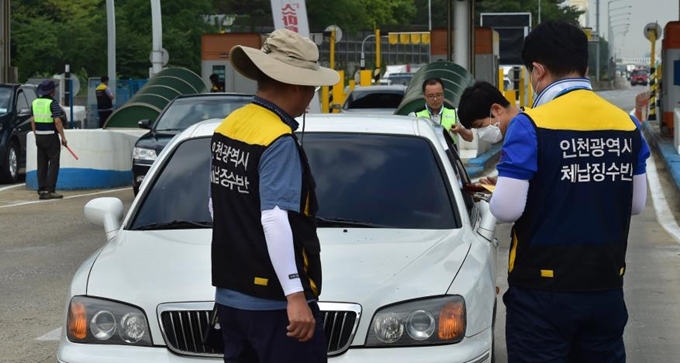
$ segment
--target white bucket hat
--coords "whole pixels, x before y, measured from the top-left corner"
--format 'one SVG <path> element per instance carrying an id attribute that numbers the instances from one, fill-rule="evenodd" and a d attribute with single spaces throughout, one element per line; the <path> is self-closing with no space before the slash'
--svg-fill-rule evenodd
<path id="1" fill-rule="evenodd" d="M 302 36 L 295 32 L 285 29 L 277 29 L 269 35 L 261 49 L 237 45 L 230 50 L 229 56 L 231 64 L 239 73 L 248 78 L 257 80 L 258 70 L 275 80 L 286 84 L 308 86 L 330 86 L 339 83 L 339 74 L 334 70 L 319 66 L 319 53 L 316 44 L 308 38 Z"/>

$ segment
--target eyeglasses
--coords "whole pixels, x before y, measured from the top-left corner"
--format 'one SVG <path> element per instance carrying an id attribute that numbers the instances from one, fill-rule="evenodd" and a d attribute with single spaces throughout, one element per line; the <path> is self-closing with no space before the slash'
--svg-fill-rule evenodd
<path id="1" fill-rule="evenodd" d="M 443 98 L 444 95 L 442 93 L 438 93 L 436 94 L 431 94 L 425 95 L 426 98 L 431 100 L 434 99 Z"/>

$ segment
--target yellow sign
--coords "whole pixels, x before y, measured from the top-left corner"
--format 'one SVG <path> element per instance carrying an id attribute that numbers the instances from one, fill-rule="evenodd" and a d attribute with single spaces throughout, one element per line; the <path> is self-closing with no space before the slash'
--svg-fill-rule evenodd
<path id="1" fill-rule="evenodd" d="M 430 44 L 430 32 L 389 32 L 388 35 L 388 40 L 389 44 L 393 45 L 398 44 Z"/>

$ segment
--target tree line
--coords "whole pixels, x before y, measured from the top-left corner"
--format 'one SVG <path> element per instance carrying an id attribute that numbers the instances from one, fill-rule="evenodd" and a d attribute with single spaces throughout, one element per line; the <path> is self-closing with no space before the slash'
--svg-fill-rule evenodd
<path id="1" fill-rule="evenodd" d="M 107 68 L 107 24 L 105 0 L 14 0 L 11 9 L 11 42 L 12 64 L 19 69 L 19 81 L 63 72 L 65 64 L 70 64 L 71 71 L 81 79 L 105 75 Z M 213 14 L 236 14 L 232 31 L 270 31 L 273 26 L 270 0 L 162 0 L 163 47 L 170 53 L 169 66 L 181 66 L 200 73 L 200 56 L 201 34 L 220 31 L 219 25 L 206 22 L 203 16 Z M 371 30 L 376 27 L 397 29 L 426 30 L 429 22 L 428 0 L 305 0 L 311 32 L 319 32 L 334 23 L 347 32 Z M 150 0 L 117 0 L 116 5 L 116 54 L 117 70 L 119 78 L 147 78 L 150 65 L 149 56 L 152 47 Z M 538 0 L 476 0 L 475 10 L 477 14 L 484 12 L 531 12 L 537 20 Z M 542 20 L 560 20 L 576 23 L 580 12 L 574 8 L 565 5 L 566 0 L 542 0 Z M 446 0 L 431 0 L 433 28 L 446 26 Z"/>

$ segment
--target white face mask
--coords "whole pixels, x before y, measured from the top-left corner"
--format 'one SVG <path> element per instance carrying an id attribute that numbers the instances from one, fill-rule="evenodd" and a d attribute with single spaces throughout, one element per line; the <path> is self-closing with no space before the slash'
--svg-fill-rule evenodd
<path id="1" fill-rule="evenodd" d="M 481 140 L 494 144 L 500 142 L 503 138 L 502 132 L 499 127 L 499 122 L 495 122 L 497 123 L 478 129 L 478 135 Z"/>

